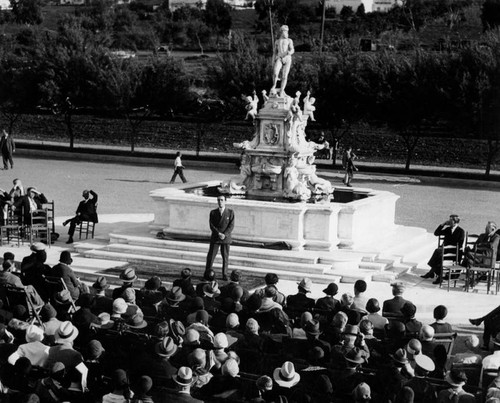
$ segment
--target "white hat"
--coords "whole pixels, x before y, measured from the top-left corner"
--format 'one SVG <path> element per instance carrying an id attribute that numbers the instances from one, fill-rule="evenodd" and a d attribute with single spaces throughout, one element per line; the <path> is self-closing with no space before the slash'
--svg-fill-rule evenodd
<path id="1" fill-rule="evenodd" d="M 44 334 L 43 330 L 39 327 L 35 325 L 31 325 L 26 329 L 26 333 L 25 338 L 27 343 L 37 341 L 41 342 L 44 338 Z"/>
<path id="2" fill-rule="evenodd" d="M 298 285 L 300 287 L 306 291 L 307 292 L 311 292 L 312 285 L 312 281 L 308 278 L 303 278 Z"/>
<path id="3" fill-rule="evenodd" d="M 219 333 L 215 335 L 213 344 L 215 349 L 226 348 L 229 346 L 228 339 L 225 333 Z"/>
<path id="4" fill-rule="evenodd" d="M 79 333 L 78 329 L 69 321 L 64 321 L 66 322 L 62 322 L 55 336 L 56 340 L 59 341 L 67 342 L 71 342 L 75 340 Z"/>
<path id="5" fill-rule="evenodd" d="M 121 314 L 119 315 L 126 313 L 128 306 L 124 299 L 122 298 L 118 298 L 113 301 L 112 308 L 113 314 Z"/>
<path id="6" fill-rule="evenodd" d="M 416 365 L 417 365 L 424 370 L 428 372 L 430 372 L 434 371 L 435 367 L 433 360 L 429 357 L 423 354 L 419 354 L 414 356 L 414 358 Z"/>
<path id="7" fill-rule="evenodd" d="M 300 375 L 295 372 L 294 364 L 288 361 L 283 364 L 281 368 L 276 368 L 273 373 L 273 377 L 277 384 L 283 387 L 290 388 L 297 384 L 300 380 Z"/>

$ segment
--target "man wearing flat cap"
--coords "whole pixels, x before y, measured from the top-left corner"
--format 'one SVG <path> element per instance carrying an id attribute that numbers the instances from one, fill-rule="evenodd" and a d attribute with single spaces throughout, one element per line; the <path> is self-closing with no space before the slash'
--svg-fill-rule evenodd
<path id="1" fill-rule="evenodd" d="M 63 226 L 66 226 L 69 222 L 70 226 L 68 232 L 69 238 L 67 242 L 65 242 L 69 244 L 73 243 L 73 235 L 77 225 L 84 221 L 89 221 L 94 223 L 98 222 L 97 210 L 97 206 L 98 196 L 93 190 L 84 190 L 82 194 L 83 200 L 80 202 L 76 211 L 76 215 L 68 220 L 64 221 Z"/>
<path id="2" fill-rule="evenodd" d="M 388 315 L 402 318 L 402 314 L 401 309 L 408 301 L 403 298 L 403 294 L 405 289 L 405 285 L 402 281 L 398 281 L 391 284 L 392 288 L 393 298 L 388 300 L 384 301 L 382 311 L 384 316 Z"/>

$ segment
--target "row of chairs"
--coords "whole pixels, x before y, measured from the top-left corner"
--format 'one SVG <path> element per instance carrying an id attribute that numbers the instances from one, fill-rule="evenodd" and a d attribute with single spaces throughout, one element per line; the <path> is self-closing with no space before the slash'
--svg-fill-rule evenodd
<path id="1" fill-rule="evenodd" d="M 9 205 L 4 219 L 4 223 L 0 228 L 0 247 L 5 243 L 17 242 L 18 247 L 27 240 L 32 244 L 37 240 L 44 241 L 50 246 L 53 237 L 56 233 L 55 222 L 55 204 L 53 200 L 42 205 L 42 209 L 38 209 L 31 213 L 29 222 L 24 222 L 24 211 L 21 210 L 21 215 L 15 213 Z M 94 238 L 95 227 L 95 223 L 91 221 L 82 221 L 78 227 L 79 240 L 85 237 L 85 239 Z"/>
<path id="2" fill-rule="evenodd" d="M 8 244 L 12 242 L 17 242 L 18 247 L 27 240 L 31 244 L 37 240 L 45 241 L 50 247 L 52 234 L 55 234 L 55 203 L 53 201 L 43 204 L 42 209 L 38 209 L 32 212 L 29 216 L 29 222 L 25 222 L 25 215 L 23 210 L 16 212 L 12 210 L 11 206 L 8 206 L 6 214 L 4 217 L 4 223 L 0 228 L 0 246 L 3 246 L 4 242 Z"/>

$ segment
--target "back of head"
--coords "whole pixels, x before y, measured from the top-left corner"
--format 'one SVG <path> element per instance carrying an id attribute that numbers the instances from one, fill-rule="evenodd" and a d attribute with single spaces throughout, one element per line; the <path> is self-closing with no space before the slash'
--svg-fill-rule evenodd
<path id="1" fill-rule="evenodd" d="M 419 337 L 421 341 L 431 341 L 434 337 L 435 332 L 434 328 L 428 325 L 423 325 L 425 326 L 422 326 Z"/>
<path id="2" fill-rule="evenodd" d="M 380 311 L 380 307 L 379 302 L 378 300 L 374 298 L 370 298 L 367 302 L 366 306 L 366 310 L 370 313 L 375 313 Z"/>
<path id="3" fill-rule="evenodd" d="M 344 328 L 347 323 L 348 319 L 347 315 L 343 312 L 337 312 L 332 319 L 332 325 L 337 328 L 342 329 Z"/>
<path id="4" fill-rule="evenodd" d="M 277 284 L 279 280 L 278 276 L 274 273 L 267 273 L 265 277 L 265 281 L 266 285 L 273 285 Z"/>
<path id="5" fill-rule="evenodd" d="M 128 380 L 126 372 L 122 369 L 118 369 L 113 372 L 112 377 L 112 383 L 114 388 L 117 389 L 123 389 L 127 387 L 128 385 Z"/>
<path id="6" fill-rule="evenodd" d="M 443 305 L 439 305 L 434 308 L 433 315 L 436 320 L 442 320 L 445 318 L 446 318 L 448 312 L 447 308 Z"/>
<path id="7" fill-rule="evenodd" d="M 373 334 L 373 327 L 374 327 L 371 321 L 367 319 L 364 319 L 360 321 L 359 326 L 361 333 L 365 335 L 369 335 Z"/>
<path id="8" fill-rule="evenodd" d="M 357 280 L 354 285 L 354 291 L 357 292 L 361 293 L 366 291 L 367 287 L 367 283 L 363 280 Z"/>
<path id="9" fill-rule="evenodd" d="M 15 256 L 14 253 L 10 252 L 5 252 L 3 256 L 4 261 L 5 260 L 9 260 L 13 261 L 15 260 Z"/>
<path id="10" fill-rule="evenodd" d="M 416 313 L 417 308 L 416 307 L 412 302 L 406 302 L 401 309 L 401 312 L 406 320 L 413 319 Z"/>

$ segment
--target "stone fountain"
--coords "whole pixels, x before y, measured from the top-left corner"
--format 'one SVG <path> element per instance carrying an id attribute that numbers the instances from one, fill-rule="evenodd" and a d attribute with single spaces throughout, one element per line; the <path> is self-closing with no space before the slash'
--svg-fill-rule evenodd
<path id="1" fill-rule="evenodd" d="M 396 201 L 400 197 L 392 193 L 370 189 L 334 188 L 330 182 L 317 176 L 314 161 L 314 152 L 324 146 L 306 141 L 305 130 L 309 119 L 314 120 L 314 100 L 309 93 L 301 100 L 299 91 L 293 99 L 284 92 L 294 50 L 292 40 L 288 38 L 288 28 L 284 26 L 281 30 L 282 35 L 276 42 L 273 75 L 273 85 L 268 95 L 263 91 L 263 106 L 258 110 L 258 99 L 255 93 L 252 97 L 247 97 L 247 118 L 253 119 L 255 129 L 253 138 L 234 145 L 243 151 L 239 175 L 223 182 L 215 181 L 172 188 L 157 189 L 150 193 L 155 203 L 155 220 L 149 225 L 152 231 L 162 231 L 165 236 L 196 239 L 209 237 L 208 214 L 216 205 L 215 192 L 236 196 L 228 201 L 236 216 L 233 240 L 262 244 L 284 241 L 296 250 L 332 251 L 340 248 L 353 249 L 370 245 L 371 249 L 382 238 L 380 234 L 391 234 L 396 227 L 394 222 Z M 276 89 L 278 77 L 281 72 L 281 87 Z"/>

